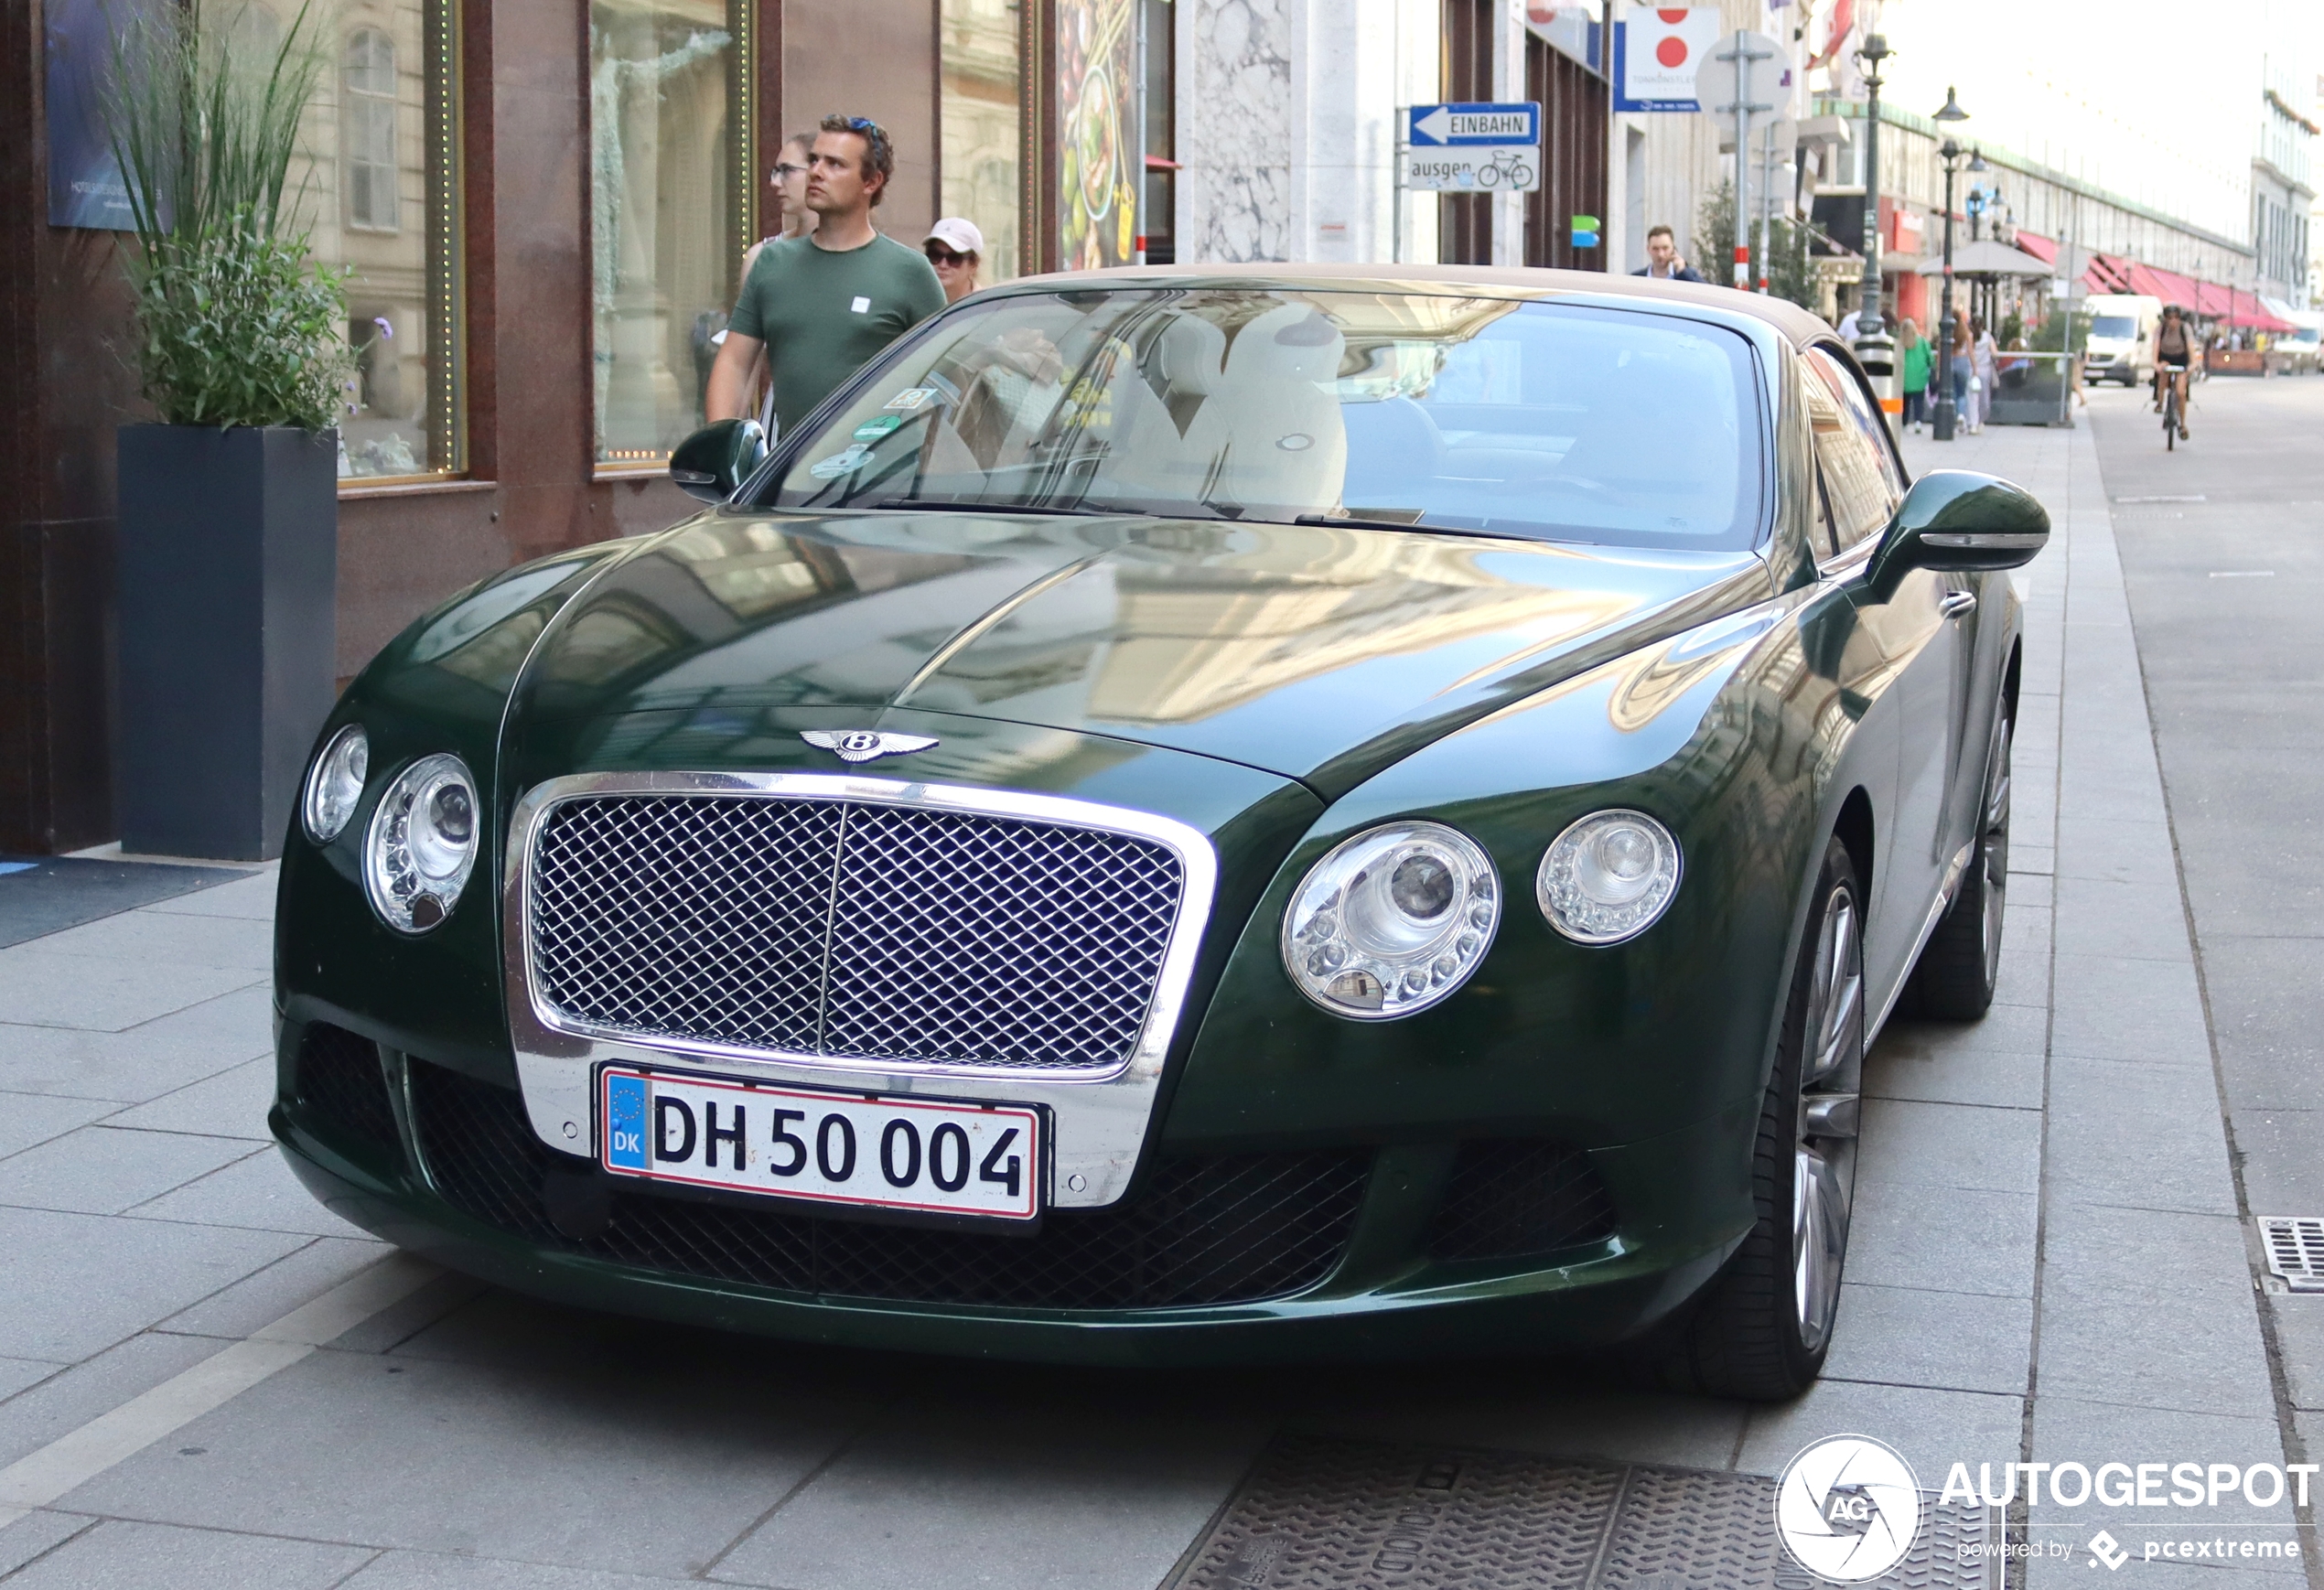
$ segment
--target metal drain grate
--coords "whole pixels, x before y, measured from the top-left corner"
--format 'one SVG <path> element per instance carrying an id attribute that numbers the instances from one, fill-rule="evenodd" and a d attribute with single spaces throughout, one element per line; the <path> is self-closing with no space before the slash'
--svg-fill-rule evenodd
<path id="1" fill-rule="evenodd" d="M 1821 1585 L 1783 1553 L 1772 1523 L 1773 1480 L 1753 1476 L 1564 1460 L 1529 1455 L 1283 1436 L 1272 1444 L 1223 1513 L 1182 1562 L 1167 1590 L 1339 1590 L 1390 1584 L 1424 1590 L 1814 1590 Z M 1939 1503 L 1928 1497 L 1929 1523 L 1905 1560 L 1872 1585 L 1917 1590 L 2002 1590 L 2002 1521 L 1998 1509 Z"/>
<path id="2" fill-rule="evenodd" d="M 2269 1270 L 2285 1283 L 2286 1288 L 2294 1293 L 2324 1293 L 2324 1217 L 2262 1217 L 2259 1223 Z"/>

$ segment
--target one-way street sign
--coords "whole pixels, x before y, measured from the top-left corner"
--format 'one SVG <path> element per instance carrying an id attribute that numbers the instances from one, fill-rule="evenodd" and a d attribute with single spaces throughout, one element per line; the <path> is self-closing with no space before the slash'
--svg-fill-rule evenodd
<path id="1" fill-rule="evenodd" d="M 1540 105 L 1536 102 L 1457 102 L 1411 106 L 1408 111 L 1409 143 L 1415 148 L 1456 146 L 1511 146 L 1537 147 L 1540 143 Z"/>

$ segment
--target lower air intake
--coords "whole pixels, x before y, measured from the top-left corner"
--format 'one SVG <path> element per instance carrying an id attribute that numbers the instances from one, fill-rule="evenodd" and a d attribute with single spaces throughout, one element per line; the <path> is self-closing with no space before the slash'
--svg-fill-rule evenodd
<path id="1" fill-rule="evenodd" d="M 314 1132 L 341 1147 L 400 1153 L 401 1142 L 377 1044 L 331 1024 L 318 1023 L 307 1026 L 300 1044 L 295 1071 L 296 1094 L 303 1118 Z"/>
<path id="2" fill-rule="evenodd" d="M 1515 1258 L 1555 1252 L 1601 1241 L 1615 1231 L 1614 1209 L 1606 1187 L 1586 1155 L 1562 1144 L 1510 1138 L 1463 1143 L 1429 1236 L 1429 1252 L 1436 1258 L 1452 1260 Z"/>
<path id="3" fill-rule="evenodd" d="M 541 1196 L 543 1176 L 588 1173 L 588 1161 L 551 1152 L 533 1133 L 517 1094 L 417 1060 L 410 1069 L 416 1127 L 429 1175 L 444 1198 L 470 1217 L 527 1239 L 643 1268 L 816 1295 L 995 1306 L 1118 1310 L 1228 1304 L 1288 1295 L 1317 1284 L 1333 1271 L 1346 1247 L 1368 1176 L 1371 1155 L 1365 1151 L 1183 1157 L 1166 1160 L 1135 1198 L 1101 1210 L 1054 1210 L 1033 1237 L 877 1225 L 617 1190 L 603 1230 L 581 1240 L 559 1232 Z"/>

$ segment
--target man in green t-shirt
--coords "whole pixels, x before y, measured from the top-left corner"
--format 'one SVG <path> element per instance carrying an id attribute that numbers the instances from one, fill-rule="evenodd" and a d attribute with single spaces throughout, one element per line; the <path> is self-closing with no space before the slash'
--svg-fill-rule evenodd
<path id="1" fill-rule="evenodd" d="M 869 219 L 893 172 L 893 149 L 884 130 L 866 118 L 833 115 L 823 118 L 811 151 L 805 206 L 819 218 L 812 234 L 768 242 L 743 285 L 710 377 L 705 405 L 708 421 L 750 417 L 749 375 L 762 345 L 768 355 L 775 415 L 781 430 L 794 426 L 821 400 L 905 331 L 946 306 L 943 289 L 923 253 L 877 232 Z"/>

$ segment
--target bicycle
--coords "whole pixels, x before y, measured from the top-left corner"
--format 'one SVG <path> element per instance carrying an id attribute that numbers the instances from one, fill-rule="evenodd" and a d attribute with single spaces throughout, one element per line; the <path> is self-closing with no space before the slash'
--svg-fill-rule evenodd
<path id="1" fill-rule="evenodd" d="M 1497 151 L 1491 162 L 1476 169 L 1476 180 L 1479 187 L 1490 189 L 1505 180 L 1512 189 L 1524 189 L 1533 182 L 1535 173 L 1532 167 L 1523 163 L 1513 150 L 1502 149 Z"/>
<path id="2" fill-rule="evenodd" d="M 2158 367 L 2158 377 L 2163 386 L 2162 421 L 2167 451 L 2175 450 L 2175 441 L 2185 435 L 2185 430 L 2179 376 L 2188 373 L 2180 368 L 2166 364 Z"/>

